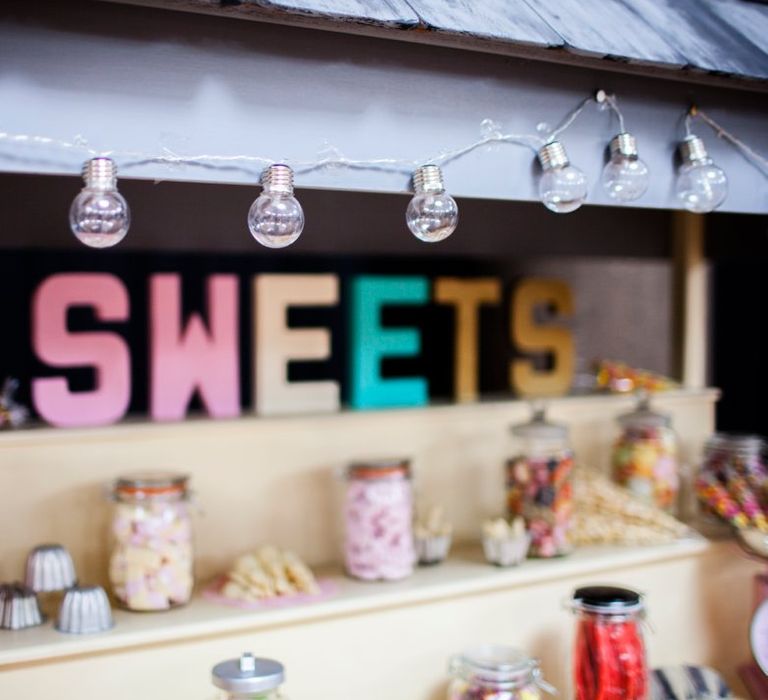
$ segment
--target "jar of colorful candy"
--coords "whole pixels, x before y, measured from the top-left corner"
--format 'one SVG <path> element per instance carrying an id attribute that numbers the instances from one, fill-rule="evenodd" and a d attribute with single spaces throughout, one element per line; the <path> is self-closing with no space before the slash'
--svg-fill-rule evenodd
<path id="1" fill-rule="evenodd" d="M 263 658 L 256 658 L 252 653 L 245 653 L 238 659 L 231 659 L 217 664 L 212 671 L 212 681 L 214 685 L 224 691 L 226 700 L 285 700 L 285 696 L 280 691 L 280 687 L 283 683 L 285 678 L 284 666 L 277 661 Z"/>
<path id="2" fill-rule="evenodd" d="M 702 465 L 696 480 L 696 489 L 701 505 L 701 516 L 697 524 L 709 537 L 728 533 L 732 527 L 739 529 L 755 528 L 763 533 L 768 532 L 768 499 L 765 494 L 768 481 L 768 469 L 764 459 L 765 445 L 759 436 L 719 433 L 712 436 L 706 443 Z"/>
<path id="3" fill-rule="evenodd" d="M 538 661 L 513 648 L 497 645 L 483 645 L 466 651 L 451 660 L 449 668 L 452 679 L 449 686 L 448 700 L 540 700 L 543 691 L 554 694 L 554 689 L 542 679 Z"/>
<path id="4" fill-rule="evenodd" d="M 347 573 L 354 577 L 365 580 L 393 580 L 405 578 L 413 572 L 416 559 L 413 537 L 413 494 L 409 461 L 401 459 L 354 463 L 347 469 L 344 501 L 345 559 Z"/>
<path id="5" fill-rule="evenodd" d="M 192 534 L 187 476 L 169 473 L 143 473 L 121 477 L 115 482 L 113 490 L 112 547 L 109 569 L 109 577 L 113 594 L 119 602 L 129 610 L 140 611 L 159 611 L 185 604 L 190 600 L 193 587 L 193 557 Z"/>
<path id="6" fill-rule="evenodd" d="M 547 422 L 543 409 L 538 409 L 530 422 L 512 427 L 517 450 L 516 456 L 508 460 L 506 471 L 507 495 L 507 509 L 510 517 L 523 516 L 531 539 L 529 555 L 536 557 L 553 557 L 569 553 L 572 548 L 569 537 L 573 512 L 573 500 L 572 483 L 574 456 L 569 442 L 567 427 Z"/>
<path id="7" fill-rule="evenodd" d="M 574 689 L 573 696 L 575 700 L 647 700 L 649 680 L 644 641 L 641 627 L 644 614 L 644 603 L 640 594 L 629 589 L 609 586 L 588 586 L 577 589 L 573 594 L 572 607 L 577 617 L 573 670 Z"/>
<path id="8" fill-rule="evenodd" d="M 635 410 L 618 418 L 621 432 L 613 448 L 612 460 L 613 472 L 616 482 L 625 487 L 639 499 L 669 512 L 675 509 L 679 487 L 678 450 L 676 434 L 671 426 L 671 419 L 668 415 L 652 411 L 647 397 L 642 397 Z"/>

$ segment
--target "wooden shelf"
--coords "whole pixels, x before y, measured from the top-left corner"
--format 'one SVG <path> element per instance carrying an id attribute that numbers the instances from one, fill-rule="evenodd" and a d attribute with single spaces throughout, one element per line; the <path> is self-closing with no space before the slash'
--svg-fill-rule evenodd
<path id="1" fill-rule="evenodd" d="M 325 619 L 417 605 L 434 601 L 478 595 L 498 590 L 529 586 L 574 576 L 616 572 L 635 566 L 702 555 L 713 545 L 698 535 L 668 545 L 636 548 L 606 547 L 582 548 L 569 557 L 555 560 L 531 560 L 516 568 L 502 569 L 490 566 L 483 561 L 478 547 L 463 549 L 440 566 L 421 568 L 409 579 L 392 583 L 365 583 L 347 579 L 338 570 L 321 572 L 324 578 L 331 578 L 338 590 L 332 598 L 318 602 L 252 611 L 226 607 L 199 597 L 186 607 L 163 613 L 132 613 L 115 610 L 115 627 L 107 633 L 87 636 L 72 636 L 56 632 L 50 623 L 37 628 L 15 632 L 0 632 L 0 668 L 91 654 L 102 654 L 139 646 L 166 644 L 186 640 L 287 626 L 293 626 Z"/>
<path id="2" fill-rule="evenodd" d="M 41 424 L 21 429 L 0 431 L 0 446 L 21 446 L 52 442 L 67 443 L 92 439 L 103 440 L 149 439 L 171 429 L 180 434 L 196 434 L 201 428 L 219 431 L 223 434 L 252 430 L 254 422 L 271 426 L 287 426 L 310 418 L 319 425 L 324 422 L 343 420 L 348 421 L 366 420 L 373 415 L 417 417 L 442 413 L 451 417 L 477 411 L 498 412 L 517 406 L 527 407 L 529 403 L 525 398 L 487 399 L 476 403 L 452 404 L 437 403 L 422 407 L 369 410 L 343 410 L 338 413 L 265 417 L 249 414 L 245 408 L 242 417 L 231 419 L 213 419 L 202 416 L 192 416 L 183 422 L 153 422 L 139 417 L 108 426 L 89 428 L 56 428 Z M 621 406 L 635 401 L 631 394 L 585 393 L 551 398 L 547 400 L 548 407 L 555 410 L 559 407 L 576 408 L 581 405 L 594 406 Z M 704 399 L 715 402 L 721 393 L 715 388 L 680 388 L 660 393 L 653 398 L 659 404 L 696 399 Z"/>

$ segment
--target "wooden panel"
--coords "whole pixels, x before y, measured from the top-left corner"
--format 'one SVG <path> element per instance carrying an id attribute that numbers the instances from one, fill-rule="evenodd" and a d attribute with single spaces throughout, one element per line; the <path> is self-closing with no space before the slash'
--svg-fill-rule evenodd
<path id="1" fill-rule="evenodd" d="M 697 0 L 621 0 L 635 13 L 651 26 L 684 56 L 688 65 L 700 69 L 749 76 L 768 77 L 768 56 L 758 47 L 765 44 L 765 34 L 768 30 L 768 10 L 745 2 L 728 0 L 714 0 L 708 3 Z M 757 45 L 748 39 L 750 35 L 759 41 L 762 36 L 762 42 Z M 751 27 L 747 36 L 741 32 L 747 27 Z"/>
<path id="2" fill-rule="evenodd" d="M 751 604 L 752 576 L 760 566 L 739 554 L 734 545 L 715 545 L 704 555 L 562 577 L 557 580 L 466 595 L 451 595 L 422 604 L 396 606 L 369 612 L 259 630 L 234 630 L 170 645 L 150 645 L 125 651 L 84 656 L 42 665 L 21 664 L 0 672 L 0 694 L 4 698 L 47 698 L 55 682 L 55 697 L 64 700 L 135 700 L 139 698 L 170 700 L 202 700 L 216 697 L 210 682 L 210 668 L 217 662 L 249 650 L 284 661 L 287 671 L 286 696 L 297 699 L 445 700 L 448 658 L 466 647 L 483 642 L 500 642 L 523 648 L 542 659 L 544 676 L 560 689 L 560 698 L 572 697 L 568 690 L 569 650 L 573 620 L 561 604 L 576 586 L 603 581 L 634 587 L 647 594 L 651 630 L 648 634 L 649 653 L 652 664 L 707 663 L 723 671 L 731 682 L 735 681 L 735 665 L 749 658 L 747 627 Z M 737 684 L 736 696 L 746 697 Z"/>
<path id="3" fill-rule="evenodd" d="M 563 37 L 568 48 L 574 52 L 605 57 L 619 57 L 650 64 L 661 64 L 681 67 L 686 63 L 685 57 L 675 49 L 674 45 L 639 17 L 620 0 L 561 0 L 556 4 L 548 0 L 526 0 L 553 29 Z"/>
<path id="4" fill-rule="evenodd" d="M 509 425 L 528 419 L 531 410 L 526 402 L 518 401 L 393 411 L 349 412 L 334 415 L 265 419 L 247 418 L 225 421 L 191 421 L 175 424 L 124 424 L 102 429 L 80 430 L 43 429 L 0 434 L 0 492 L 24 495 L 7 501 L 0 511 L 0 532 L 14 534 L 0 539 L 0 581 L 19 578 L 28 549 L 42 542 L 60 540 L 70 548 L 84 582 L 102 582 L 106 579 L 108 507 L 102 487 L 121 473 L 159 467 L 189 473 L 203 513 L 196 521 L 197 571 L 203 580 L 223 571 L 237 555 L 267 541 L 291 548 L 314 564 L 337 560 L 339 549 L 339 480 L 333 475 L 350 461 L 396 454 L 412 457 L 418 498 L 443 505 L 453 521 L 458 540 L 475 540 L 483 518 L 502 512 L 504 495 L 502 464 L 514 446 L 509 443 Z M 615 417 L 634 406 L 628 397 L 576 397 L 552 401 L 551 418 L 567 423 L 581 464 L 607 468 L 609 449 L 616 432 Z M 672 413 L 675 425 L 683 437 L 686 458 L 697 459 L 703 442 L 713 429 L 715 392 L 681 392 L 660 397 L 657 404 Z"/>
<path id="5" fill-rule="evenodd" d="M 482 38 L 490 38 L 546 47 L 562 46 L 563 39 L 529 7 L 522 2 L 511 2 L 507 0 L 487 0 L 481 3 L 470 0 L 409 0 L 410 5 L 417 13 L 423 24 L 430 29 L 470 35 Z"/>
<path id="6" fill-rule="evenodd" d="M 333 18 L 342 21 L 351 21 L 369 24 L 378 24 L 402 26 L 412 26 L 418 24 L 418 18 L 405 0 L 247 0 L 247 4 L 252 4 L 265 9 L 304 14 L 317 17 Z"/>
<path id="7" fill-rule="evenodd" d="M 748 76 L 753 76 L 757 75 L 765 77 L 768 73 L 768 6 L 755 3 L 735 0 L 708 0 L 708 5 L 711 11 L 720 19 L 727 23 L 741 35 L 737 47 L 728 47 L 730 59 L 739 62 L 741 70 L 733 71 Z"/>

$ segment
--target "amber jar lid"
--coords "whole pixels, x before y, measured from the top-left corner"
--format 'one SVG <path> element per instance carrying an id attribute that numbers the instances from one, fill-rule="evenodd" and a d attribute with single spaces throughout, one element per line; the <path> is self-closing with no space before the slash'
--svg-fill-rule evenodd
<path id="1" fill-rule="evenodd" d="M 116 497 L 139 498 L 146 498 L 168 496 L 177 496 L 182 497 L 187 495 L 188 475 L 170 472 L 139 472 L 121 476 L 115 481 L 114 490 Z"/>
<path id="2" fill-rule="evenodd" d="M 348 478 L 359 479 L 373 479 L 406 478 L 410 477 L 410 460 L 402 458 L 393 458 L 389 459 L 381 459 L 355 462 L 349 465 L 346 474 Z"/>

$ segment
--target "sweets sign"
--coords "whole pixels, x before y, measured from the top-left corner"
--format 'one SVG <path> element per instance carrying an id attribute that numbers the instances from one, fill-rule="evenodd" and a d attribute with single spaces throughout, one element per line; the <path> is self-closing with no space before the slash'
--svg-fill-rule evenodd
<path id="1" fill-rule="evenodd" d="M 182 420 L 191 409 L 201 408 L 212 417 L 236 417 L 247 407 L 261 415 L 338 411 L 343 402 L 356 409 L 422 405 L 443 393 L 460 402 L 477 400 L 481 390 L 529 395 L 554 395 L 570 389 L 574 365 L 574 346 L 571 331 L 559 324 L 574 311 L 570 288 L 559 280 L 521 279 L 504 298 L 502 279 L 494 276 L 465 277 L 449 276 L 272 272 L 258 274 L 147 272 L 141 284 L 134 266 L 112 272 L 57 271 L 44 275 L 30 288 L 29 353 L 21 346 L 13 362 L 0 364 L 0 371 L 19 373 L 19 365 L 28 355 L 29 399 L 38 416 L 55 426 L 90 426 L 114 423 L 131 410 L 144 409 L 157 421 Z M 549 310 L 542 323 L 540 308 Z"/>

